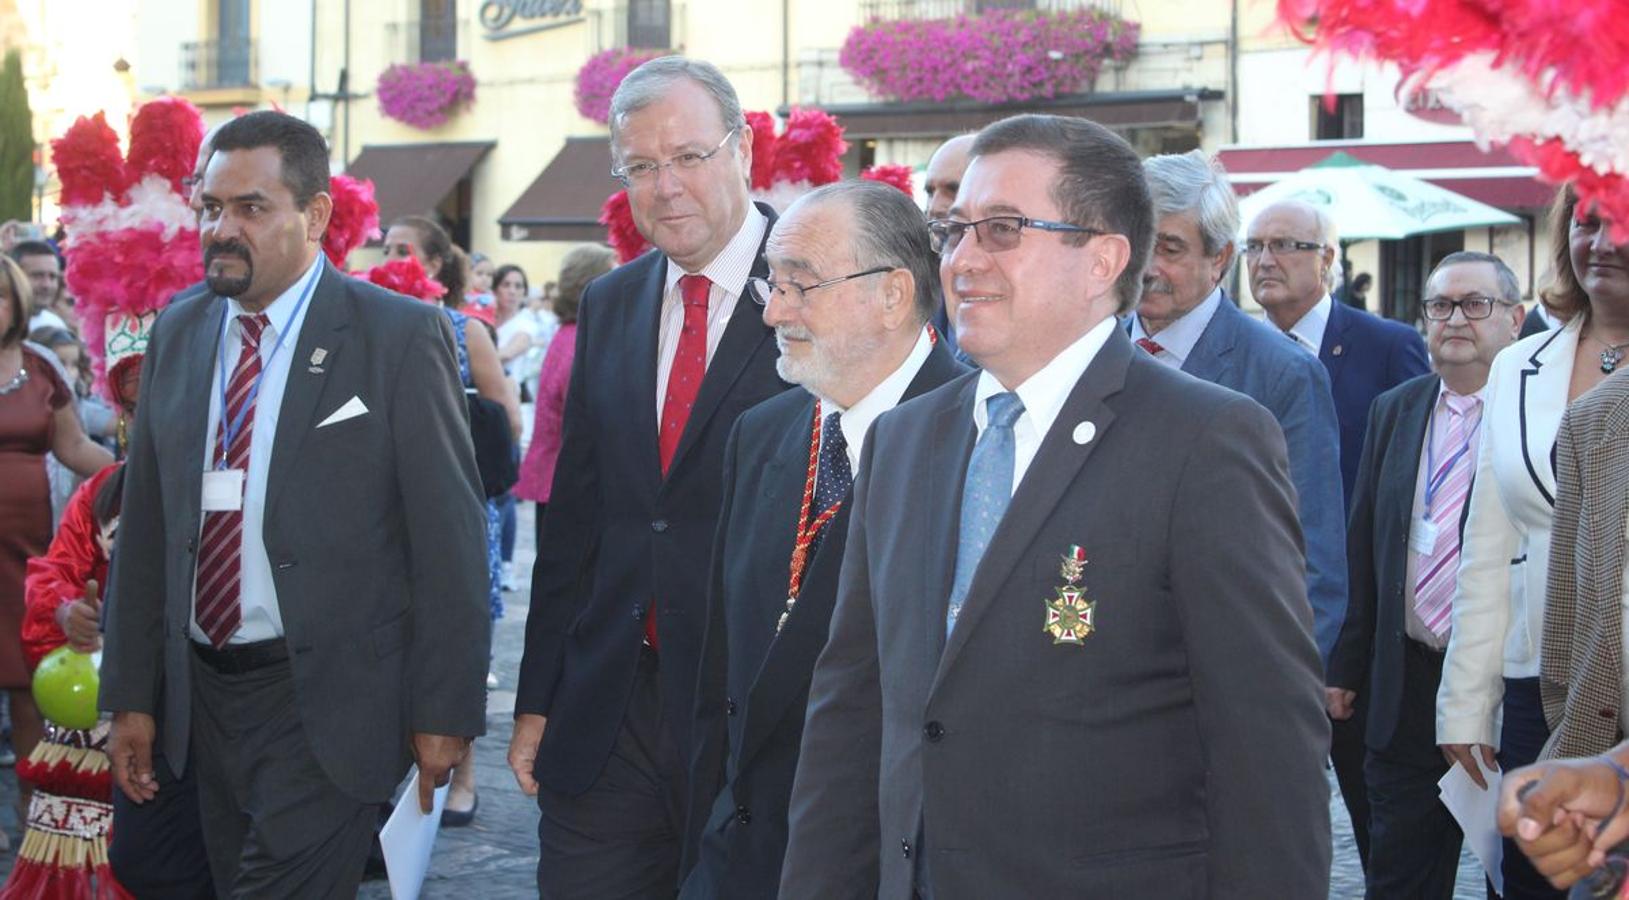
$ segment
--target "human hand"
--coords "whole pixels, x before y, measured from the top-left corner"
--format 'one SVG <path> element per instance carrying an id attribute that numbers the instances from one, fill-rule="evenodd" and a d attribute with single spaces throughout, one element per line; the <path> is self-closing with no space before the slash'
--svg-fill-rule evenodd
<path id="1" fill-rule="evenodd" d="M 449 783 L 452 769 L 460 763 L 468 752 L 471 738 L 414 732 L 412 736 L 413 753 L 418 766 L 417 788 L 421 812 L 427 815 L 433 811 L 435 789 Z"/>
<path id="2" fill-rule="evenodd" d="M 515 717 L 514 727 L 508 753 L 508 763 L 521 790 L 528 796 L 536 796 L 539 786 L 532 775 L 539 746 L 546 727 L 547 720 L 545 716 L 534 714 L 520 714 Z"/>
<path id="3" fill-rule="evenodd" d="M 1438 746 L 1450 765 L 1457 763 L 1462 766 L 1477 785 L 1485 791 L 1488 786 L 1482 771 L 1498 771 L 1494 748 L 1484 744 L 1443 744 Z M 1477 756 L 1481 757 L 1482 766 L 1478 764 Z"/>
<path id="4" fill-rule="evenodd" d="M 1568 887 L 1604 863 L 1607 851 L 1629 836 L 1629 817 L 1623 814 L 1624 785 L 1617 771 L 1599 757 L 1583 759 L 1546 761 L 1514 771 L 1505 777 L 1499 805 L 1498 822 L 1501 832 L 1513 838 L 1536 869 L 1560 889 Z"/>
<path id="5" fill-rule="evenodd" d="M 156 733 L 156 724 L 152 715 L 136 712 L 117 712 L 113 714 L 107 749 L 114 784 L 134 803 L 141 804 L 156 797 L 158 786 L 152 763 L 152 748 Z"/>
<path id="6" fill-rule="evenodd" d="M 85 598 L 63 604 L 56 610 L 56 621 L 65 636 L 71 649 L 80 653 L 94 653 L 101 648 L 100 619 L 101 607 L 98 582 L 93 579 L 87 582 Z"/>
<path id="7" fill-rule="evenodd" d="M 1345 721 L 1351 718 L 1353 714 L 1352 707 L 1356 698 L 1355 691 L 1334 687 L 1325 687 L 1326 703 L 1326 712 L 1333 721 Z"/>

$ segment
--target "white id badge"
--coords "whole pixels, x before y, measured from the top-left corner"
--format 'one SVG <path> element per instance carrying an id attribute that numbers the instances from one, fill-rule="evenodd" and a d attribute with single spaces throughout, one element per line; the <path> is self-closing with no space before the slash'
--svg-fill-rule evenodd
<path id="1" fill-rule="evenodd" d="M 1415 521 L 1410 537 L 1410 548 L 1419 555 L 1428 555 L 1434 550 L 1438 536 L 1438 525 L 1433 520 L 1422 518 Z"/>
<path id="2" fill-rule="evenodd" d="M 245 471 L 238 469 L 208 470 L 203 474 L 201 495 L 203 511 L 241 511 L 242 505 Z"/>

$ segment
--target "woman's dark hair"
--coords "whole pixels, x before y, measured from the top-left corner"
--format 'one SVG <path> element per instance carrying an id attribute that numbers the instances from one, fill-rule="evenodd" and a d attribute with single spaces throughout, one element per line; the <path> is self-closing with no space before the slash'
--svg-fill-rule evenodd
<path id="1" fill-rule="evenodd" d="M 555 300 L 553 310 L 561 324 L 568 324 L 576 321 L 582 293 L 590 281 L 612 270 L 616 263 L 615 252 L 601 244 L 586 244 L 577 247 L 568 252 L 562 262 L 558 283 L 559 293 Z"/>
<path id="2" fill-rule="evenodd" d="M 1559 190 L 1550 208 L 1546 221 L 1546 230 L 1550 236 L 1552 277 L 1550 283 L 1539 292 L 1541 302 L 1554 313 L 1564 318 L 1581 314 L 1587 317 L 1590 309 L 1590 299 L 1578 280 L 1572 264 L 1570 244 L 1570 234 L 1578 196 L 1568 184 Z"/>
<path id="3" fill-rule="evenodd" d="M 512 264 L 505 264 L 495 270 L 492 279 L 492 290 L 495 296 L 497 288 L 509 274 L 514 273 L 520 276 L 523 288 L 523 294 L 529 293 L 529 281 L 525 273 L 520 266 Z"/>
<path id="4" fill-rule="evenodd" d="M 440 299 L 444 306 L 455 309 L 463 305 L 469 281 L 467 257 L 452 241 L 446 230 L 431 218 L 418 215 L 408 215 L 397 218 L 391 227 L 402 226 L 411 228 L 419 235 L 418 246 L 424 257 L 423 263 L 428 271 L 432 260 L 439 261 L 440 267 L 434 278 L 446 288 L 446 294 Z"/>
<path id="5" fill-rule="evenodd" d="M 103 483 L 93 499 L 92 512 L 97 524 L 105 526 L 120 515 L 125 472 L 125 467 L 121 464 Z"/>

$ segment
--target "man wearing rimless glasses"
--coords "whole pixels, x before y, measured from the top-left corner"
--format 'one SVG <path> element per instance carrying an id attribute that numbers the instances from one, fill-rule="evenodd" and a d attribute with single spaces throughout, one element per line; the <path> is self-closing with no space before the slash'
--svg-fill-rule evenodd
<path id="1" fill-rule="evenodd" d="M 982 367 L 879 417 L 861 453 L 831 634 L 812 679 L 779 896 L 912 898 L 1109 896 L 1310 897 L 1327 893 L 1330 840 L 1322 759 L 1328 731 L 1285 444 L 1275 420 L 1251 399 L 1167 368 L 1136 349 L 1114 318 L 1137 304 L 1153 238 L 1154 216 L 1139 157 L 1122 138 L 1088 120 L 1030 115 L 1002 120 L 978 134 L 954 207 L 931 227 L 951 316 L 966 352 Z M 1251 565 L 1238 565 L 1239 540 L 1251 543 Z"/>

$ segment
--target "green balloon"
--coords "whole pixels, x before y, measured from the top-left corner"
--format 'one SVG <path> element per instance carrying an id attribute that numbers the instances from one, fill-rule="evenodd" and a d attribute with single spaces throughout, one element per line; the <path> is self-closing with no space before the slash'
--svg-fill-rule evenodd
<path id="1" fill-rule="evenodd" d="M 92 729 L 99 720 L 97 705 L 99 678 L 96 664 L 89 655 L 76 652 L 65 644 L 46 656 L 35 671 L 32 683 L 32 693 L 42 714 L 57 725 L 77 729 Z"/>

